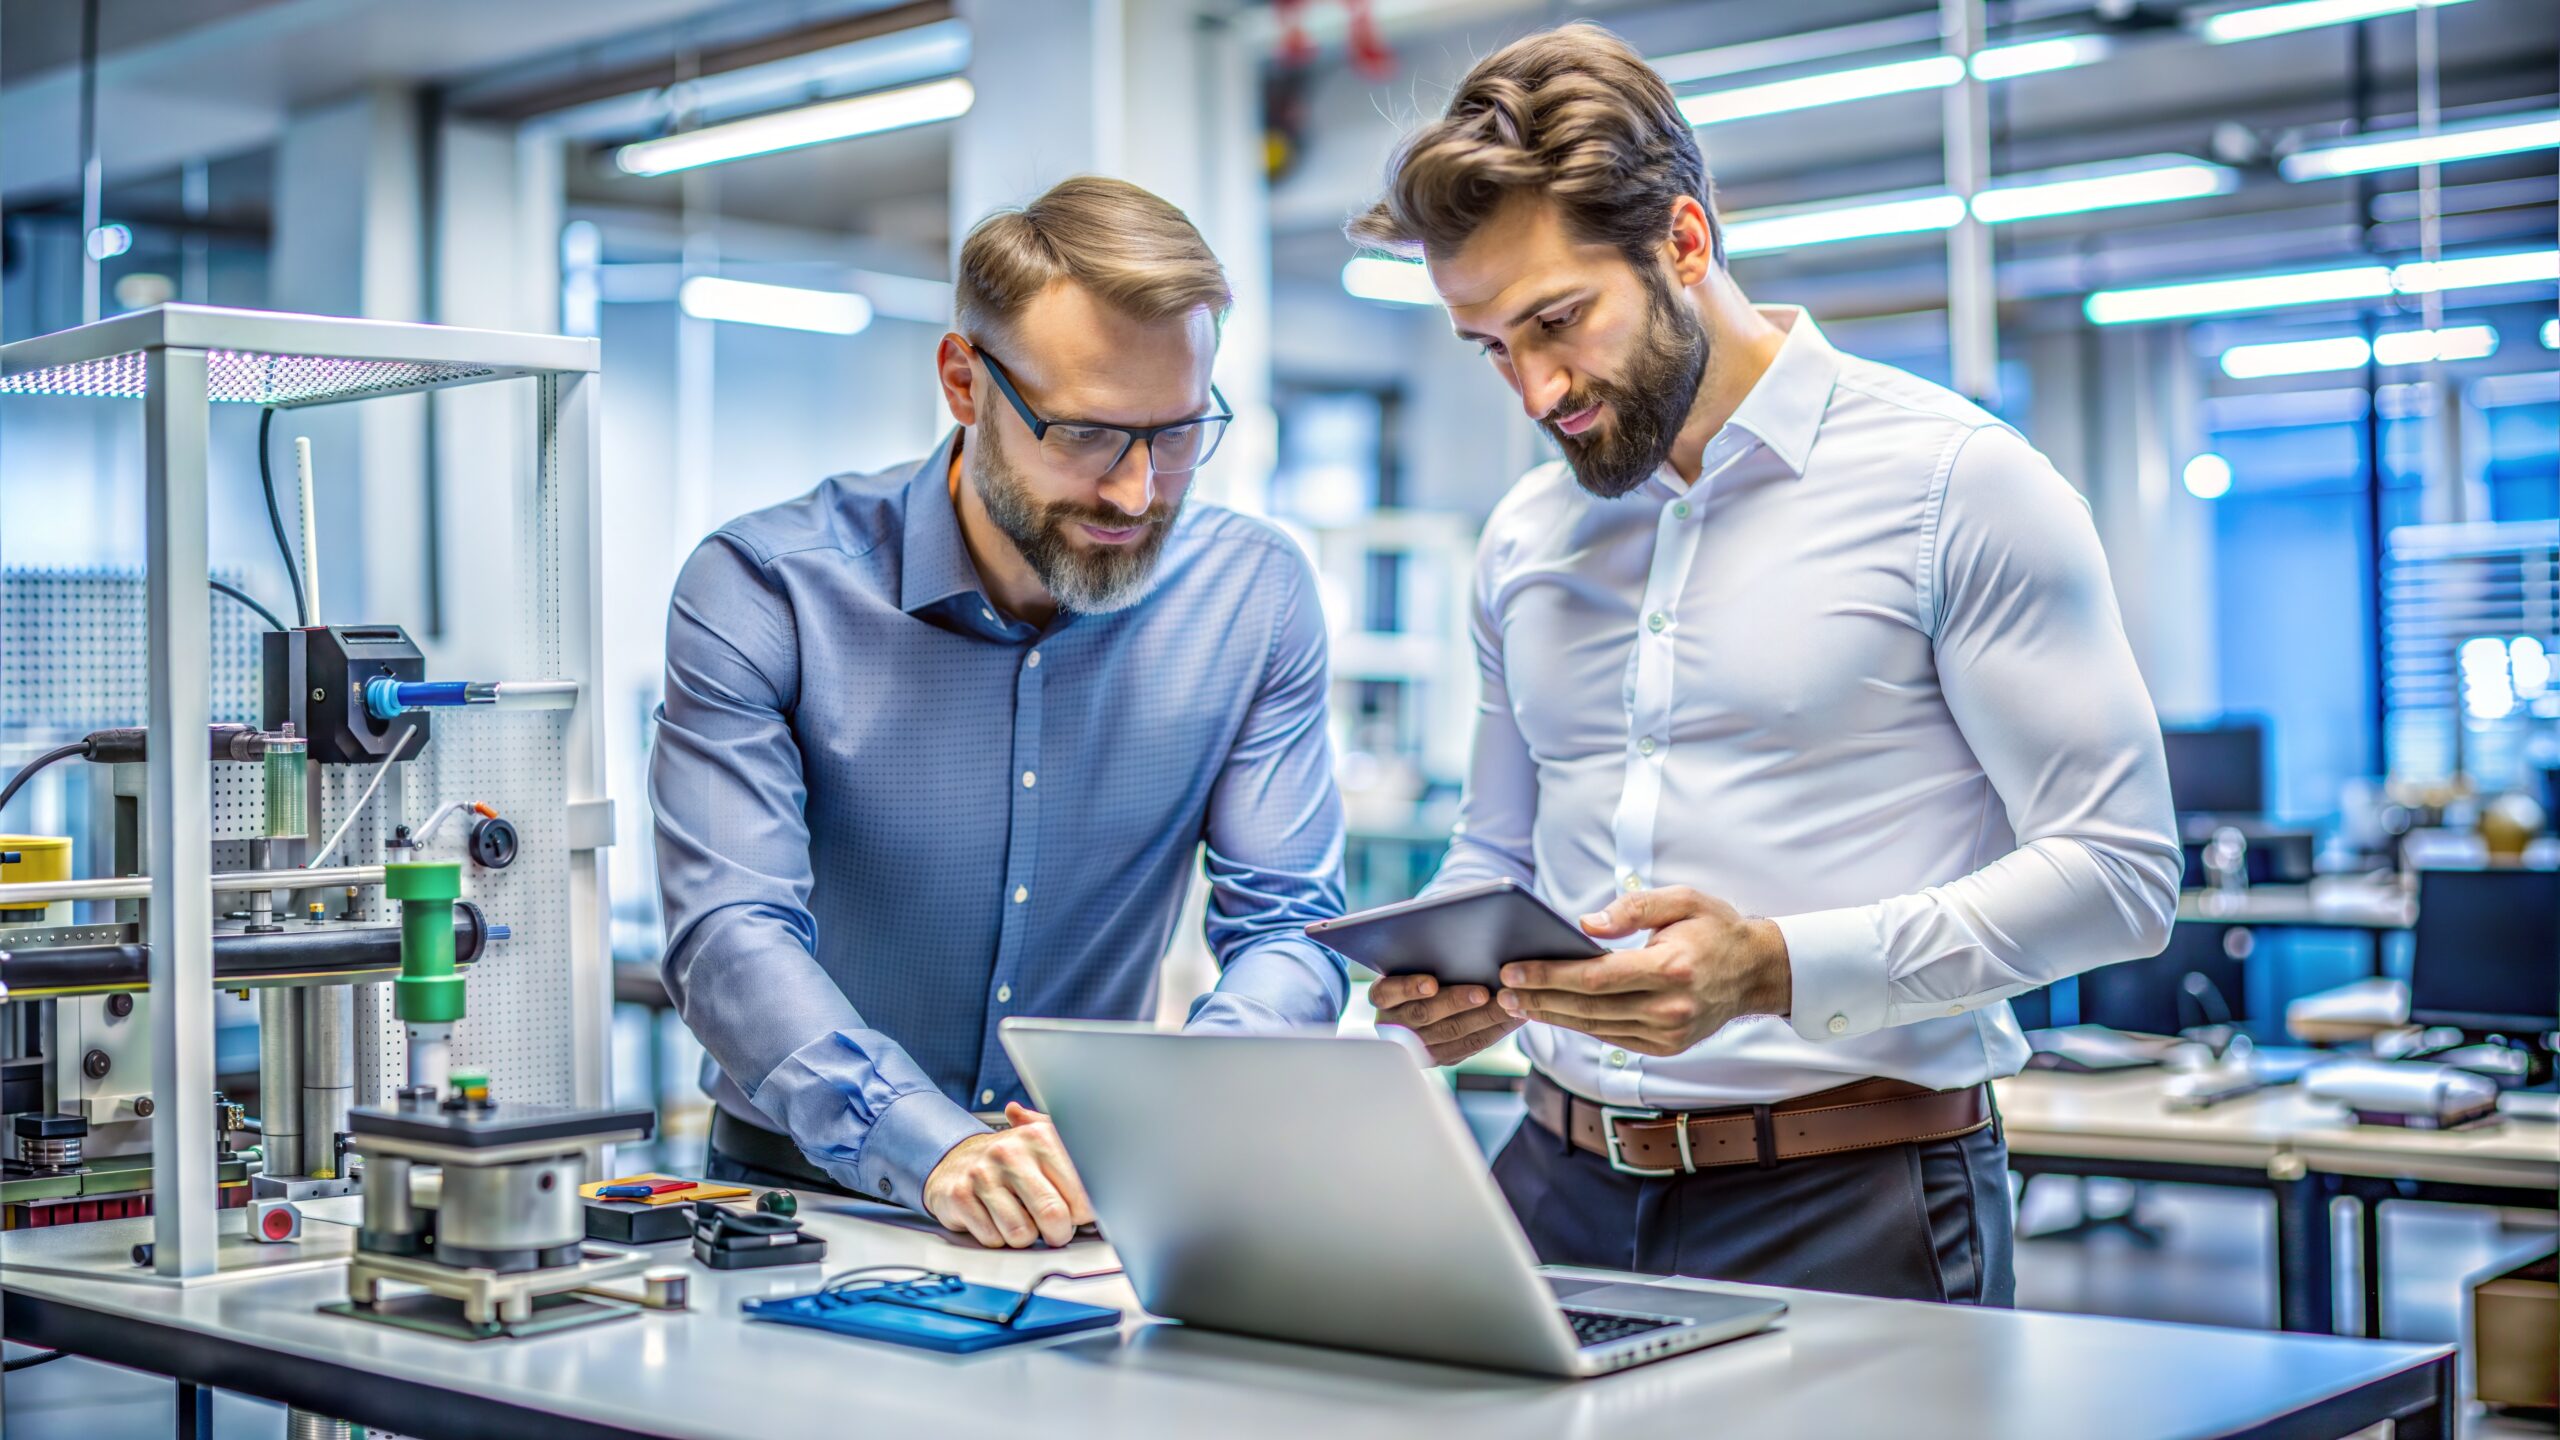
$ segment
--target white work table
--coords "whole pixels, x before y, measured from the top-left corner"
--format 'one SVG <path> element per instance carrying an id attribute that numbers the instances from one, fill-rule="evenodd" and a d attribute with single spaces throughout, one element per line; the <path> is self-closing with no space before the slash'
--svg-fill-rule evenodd
<path id="1" fill-rule="evenodd" d="M 2047 1437 L 2332 1436 L 2396 1417 L 2401 1437 L 2451 1436 L 2454 1374 L 2450 1348 L 1781 1292 L 1793 1309 L 1776 1331 L 1597 1380 L 1569 1383 L 1359 1355 L 1146 1323 L 1120 1278 L 1053 1284 L 1042 1292 L 1131 1310 L 1122 1328 L 962 1358 L 741 1319 L 741 1298 L 805 1292 L 827 1273 L 863 1264 L 920 1263 L 1011 1286 L 1048 1270 L 1111 1266 L 1109 1247 L 1089 1240 L 1062 1252 L 994 1253 L 922 1229 L 817 1212 L 803 1216 L 831 1245 L 825 1265 L 723 1273 L 693 1265 L 681 1243 L 651 1250 L 692 1270 L 693 1306 L 522 1340 L 462 1343 L 317 1312 L 345 1292 L 341 1271 L 311 1270 L 187 1286 L 32 1271 L 6 1262 L 43 1231 L 0 1235 L 7 1335 L 412 1435 L 767 1437 L 869 1435 L 1124 1440 L 1173 1435 L 1379 1437 L 1451 1434 L 1525 1440 L 1714 1433 L 1755 1436 Z"/>
<path id="2" fill-rule="evenodd" d="M 2326 1332 L 2334 1328 L 2332 1235 L 2327 1205 L 2342 1196 L 2363 1201 L 2364 1327 L 2378 1334 L 2381 1270 L 2374 1207 L 2394 1197 L 2550 1207 L 2560 1186 L 2560 1131 L 2542 1097 L 2508 1096 L 2511 1113 L 2490 1127 L 2438 1132 L 2357 1124 L 2342 1108 L 2314 1103 L 2296 1086 L 2277 1086 L 2201 1111 L 2174 1111 L 2165 1106 L 2166 1071 L 2149 1069 L 2105 1074 L 2030 1071 L 1994 1084 L 2013 1168 L 2025 1174 L 2059 1173 L 2212 1184 L 2266 1190 L 2275 1197 L 2279 1315 L 2285 1329 Z"/>

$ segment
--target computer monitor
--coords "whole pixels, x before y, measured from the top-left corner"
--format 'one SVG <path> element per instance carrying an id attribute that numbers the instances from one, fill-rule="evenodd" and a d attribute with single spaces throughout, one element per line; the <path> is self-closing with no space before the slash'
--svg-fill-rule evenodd
<path id="1" fill-rule="evenodd" d="M 2168 947 L 2158 956 L 2101 966 L 2078 976 L 2078 1021 L 2141 1033 L 2172 1035 L 2191 1027 L 2246 1019 L 2245 975 L 2242 962 L 2228 954 L 2223 926 L 2190 923 L 2175 926 Z M 2191 984 L 2189 976 L 2202 976 L 2202 986 Z"/>
<path id="2" fill-rule="evenodd" d="M 2163 734 L 2174 807 L 2181 814 L 2204 813 L 2255 815 L 2266 810 L 2264 772 L 2265 728 L 2255 721 L 2194 728 L 2164 728 Z"/>
<path id="3" fill-rule="evenodd" d="M 2429 869 L 2420 873 L 2410 986 L 2412 1022 L 2522 1037 L 2560 1030 L 2560 870 L 2491 867 L 2477 870 Z"/>

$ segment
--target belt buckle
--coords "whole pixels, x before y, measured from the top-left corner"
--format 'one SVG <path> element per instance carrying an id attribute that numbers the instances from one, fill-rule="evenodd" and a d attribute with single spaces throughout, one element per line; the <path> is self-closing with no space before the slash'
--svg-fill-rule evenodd
<path id="1" fill-rule="evenodd" d="M 1680 1164 L 1673 1168 L 1651 1169 L 1635 1166 L 1626 1160 L 1617 1124 L 1621 1120 L 1660 1120 L 1666 1113 L 1658 1109 L 1604 1105 L 1600 1106 L 1607 1160 L 1611 1168 L 1619 1173 L 1642 1178 L 1660 1178 L 1697 1173 L 1690 1151 L 1691 1144 L 1685 1117 L 1675 1125 Z"/>

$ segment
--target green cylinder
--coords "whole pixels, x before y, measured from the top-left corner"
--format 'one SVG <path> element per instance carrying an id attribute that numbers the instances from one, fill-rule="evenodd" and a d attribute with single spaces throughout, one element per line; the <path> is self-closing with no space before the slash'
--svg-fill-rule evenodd
<path id="1" fill-rule="evenodd" d="M 408 1023 L 452 1023 L 463 1018 L 465 982 L 457 972 L 452 911 L 460 890 L 458 861 L 386 864 L 385 894 L 400 903 L 402 914 L 402 970 L 395 984 L 395 1007 L 398 1017 Z"/>
<path id="2" fill-rule="evenodd" d="M 308 741 L 288 734 L 268 737 L 263 763 L 264 795 L 264 838 L 289 839 L 306 837 Z"/>

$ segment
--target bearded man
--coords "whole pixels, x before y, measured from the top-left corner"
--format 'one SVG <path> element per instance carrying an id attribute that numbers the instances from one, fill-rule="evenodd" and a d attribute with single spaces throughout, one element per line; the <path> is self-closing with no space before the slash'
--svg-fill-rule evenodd
<path id="1" fill-rule="evenodd" d="M 1052 1126 L 1031 1110 L 997 1035 L 1005 1016 L 1142 1018 L 1202 846 L 1212 890 L 1205 926 L 1222 978 L 1188 1015 L 1189 1029 L 1231 1031 L 1332 1025 L 1347 996 L 1343 963 L 1300 932 L 1341 912 L 1342 815 L 1328 754 L 1326 633 L 1309 565 L 1274 529 L 1184 495 L 1233 418 L 1209 378 L 1230 293 L 1219 262 L 1177 208 L 1125 182 L 1079 177 L 975 226 L 958 257 L 954 325 L 937 350 L 938 384 L 959 428 L 919 463 L 825 481 L 806 496 L 733 520 L 699 546 L 676 584 L 652 771 L 670 995 L 707 1052 L 713 1178 L 845 1192 L 918 1209 L 991 1247 L 1066 1243 L 1091 1210 Z"/>
<path id="2" fill-rule="evenodd" d="M 1494 1173 L 1546 1262 L 1999 1306 L 2013 1298 L 2013 1216 L 1989 1080 L 2017 1072 L 2029 1053 L 2007 998 L 2069 974 L 2161 950 L 2175 914 L 2180 862 L 2158 722 L 2125 637 L 2087 505 L 2042 455 L 1999 419 L 1933 383 L 1836 350 L 1802 309 L 1753 306 L 1731 277 L 1697 140 L 1663 79 L 1607 30 L 1580 23 L 1532 35 L 1484 59 L 1395 157 L 1383 199 L 1350 227 L 1355 241 L 1422 259 L 1459 340 L 1473 344 L 1565 457 L 1522 478 L 1488 519 L 1479 557 L 1474 628 L 1482 695 L 1461 825 L 1432 891 L 1504 877 L 1537 892 L 1614 949 L 1602 959 L 1509 964 L 1495 987 L 1385 978 L 1370 991 L 1384 1023 L 1409 1029 L 1444 1064 L 1517 1032 L 1532 1064 L 1524 1123 Z"/>

